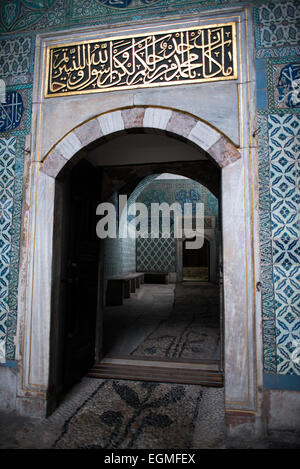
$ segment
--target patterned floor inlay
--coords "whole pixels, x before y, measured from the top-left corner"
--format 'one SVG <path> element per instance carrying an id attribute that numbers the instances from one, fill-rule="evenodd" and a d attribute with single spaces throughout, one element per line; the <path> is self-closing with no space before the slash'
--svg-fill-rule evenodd
<path id="1" fill-rule="evenodd" d="M 15 412 L 8 413 L 0 412 L 0 449 L 78 449 L 82 448 L 99 449 L 149 449 L 179 449 L 183 452 L 187 449 L 217 448 L 242 449 L 263 448 L 276 449 L 299 448 L 299 438 L 289 432 L 257 441 L 241 436 L 240 440 L 227 440 L 225 433 L 224 404 L 224 389 L 189 385 L 150 383 L 127 381 L 98 380 L 85 377 L 70 391 L 61 404 L 49 418 L 40 420 L 33 418 L 17 416 Z M 103 454 L 99 452 L 99 463 L 103 463 Z"/>
<path id="2" fill-rule="evenodd" d="M 176 449 L 201 447 L 203 443 L 216 445 L 222 441 L 224 434 L 223 389 L 214 389 L 191 385 L 164 384 L 147 382 L 99 380 L 99 386 L 66 423 L 61 434 L 52 447 L 57 448 L 98 449 L 102 448 L 137 449 L 141 448 L 158 449 L 169 448 Z M 209 420 L 207 413 L 213 411 Z"/>
<path id="3" fill-rule="evenodd" d="M 177 359 L 216 360 L 220 359 L 219 306 L 219 298 L 218 287 L 208 283 L 198 283 L 188 284 L 173 284 L 165 285 L 145 284 L 129 299 L 125 300 L 122 306 L 106 308 L 104 324 L 104 345 L 105 353 L 110 356 L 126 356 L 168 359 Z"/>
<path id="4" fill-rule="evenodd" d="M 218 288 L 210 284 L 204 285 L 185 285 L 177 284 L 175 290 L 175 299 L 172 311 L 169 317 L 161 321 L 153 332 L 148 335 L 145 340 L 130 354 L 134 356 L 143 356 L 157 358 L 167 358 L 220 360 L 219 306 L 218 295 Z"/>

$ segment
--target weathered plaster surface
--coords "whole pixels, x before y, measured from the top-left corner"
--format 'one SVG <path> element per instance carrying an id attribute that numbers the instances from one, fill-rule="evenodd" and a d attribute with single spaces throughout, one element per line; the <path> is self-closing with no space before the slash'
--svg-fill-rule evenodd
<path id="1" fill-rule="evenodd" d="M 266 392 L 268 396 L 268 400 L 269 404 L 268 409 L 268 430 L 271 431 L 283 431 L 281 430 L 300 433 L 300 397 L 299 392 L 291 391 L 271 390 Z"/>
<path id="2" fill-rule="evenodd" d="M 11 411 L 15 410 L 16 406 L 16 401 L 17 379 L 17 373 L 15 369 L 7 367 L 3 367 L 1 370 L 0 379 L 0 409 L 6 411 Z"/>

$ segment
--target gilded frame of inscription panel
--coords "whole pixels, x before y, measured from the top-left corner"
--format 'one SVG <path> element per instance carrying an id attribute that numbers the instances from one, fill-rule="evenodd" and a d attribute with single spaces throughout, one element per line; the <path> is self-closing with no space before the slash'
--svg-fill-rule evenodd
<path id="1" fill-rule="evenodd" d="M 236 22 L 227 22 L 229 23 L 215 24 L 181 29 L 160 31 L 153 33 L 144 33 L 124 36 L 120 36 L 52 45 L 47 47 L 45 98 L 131 89 L 157 87 L 237 79 L 237 55 Z M 194 69 L 209 66 L 213 71 L 213 67 L 220 67 L 224 70 L 225 52 L 229 57 L 227 69 L 233 70 L 220 76 L 202 76 L 198 71 L 196 79 Z M 107 62 L 117 64 L 122 71 L 124 80 L 118 84 L 105 85 L 101 88 L 96 88 L 96 79 L 100 80 L 104 76 L 104 81 L 109 77 L 120 76 L 120 72 L 112 67 L 104 66 Z M 54 83 L 53 73 L 54 68 L 53 61 L 53 53 L 57 51 L 56 59 L 60 51 L 64 54 L 60 71 L 61 77 L 61 83 Z M 136 72 L 136 77 L 140 75 L 139 80 L 143 81 L 143 76 L 146 77 L 146 67 L 149 79 L 149 83 L 137 83 L 129 84 L 125 80 L 127 71 L 127 77 L 135 73 L 134 66 L 139 67 L 144 64 L 145 70 Z M 88 69 L 88 75 L 91 81 L 86 86 L 79 84 L 76 90 L 76 84 L 67 84 L 71 74 L 76 70 L 78 82 L 85 74 L 84 69 Z M 97 64 L 91 54 L 99 49 L 109 50 L 110 57 L 106 51 L 106 62 L 101 61 L 101 55 Z M 211 42 L 210 34 L 212 29 L 217 29 L 221 31 L 223 41 Z M 225 28 L 231 28 L 231 38 L 224 41 L 224 34 Z M 196 62 L 195 49 L 201 49 L 202 61 Z M 221 49 L 221 62 L 211 55 L 219 53 L 214 49 Z M 209 39 L 209 43 L 197 44 L 197 39 L 204 40 L 205 34 Z M 147 56 L 148 62 L 138 55 L 144 52 Z M 172 78 L 162 79 L 169 72 Z M 73 62 L 67 71 L 69 60 L 72 58 Z M 118 51 L 117 47 L 122 45 L 126 48 Z M 95 44 L 94 50 L 90 53 L 90 46 Z M 230 50 L 225 50 L 225 45 L 231 45 Z M 100 70 L 90 68 L 100 65 Z M 120 59 L 116 59 L 117 54 L 125 63 L 121 63 Z M 75 53 L 77 47 L 77 64 L 75 60 Z M 93 88 L 83 89 L 92 84 Z M 194 47 L 190 46 L 190 41 L 194 42 Z M 167 37 L 172 43 L 165 42 Z M 169 69 L 166 69 L 167 63 L 170 63 Z M 172 49 L 168 56 L 167 49 Z M 160 77 L 160 82 L 153 81 Z M 53 89 L 54 84 L 60 89 Z M 66 89 L 62 83 L 66 81 Z M 189 78 L 184 79 L 188 72 Z M 152 54 L 147 51 L 152 48 Z M 156 51 L 159 46 L 162 51 Z M 151 73 L 155 75 L 152 81 Z M 133 50 L 131 57 L 129 50 Z M 185 33 L 186 44 L 183 38 Z M 141 43 L 145 41 L 145 47 Z M 65 76 L 61 71 L 65 70 Z M 184 78 L 180 80 L 180 74 Z M 88 53 L 88 60 L 85 58 Z"/>

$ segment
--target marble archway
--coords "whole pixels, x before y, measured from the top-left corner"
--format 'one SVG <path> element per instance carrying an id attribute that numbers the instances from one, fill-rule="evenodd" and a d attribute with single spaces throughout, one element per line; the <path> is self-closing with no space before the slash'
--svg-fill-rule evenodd
<path id="1" fill-rule="evenodd" d="M 51 328 L 56 327 L 53 323 L 53 257 L 55 196 L 56 180 L 67 166 L 76 163 L 87 145 L 104 137 L 141 127 L 153 131 L 165 131 L 181 137 L 206 151 L 222 171 L 222 193 L 224 273 L 225 356 L 225 392 L 228 406 L 240 406 L 239 402 L 244 402 L 247 409 L 253 407 L 255 398 L 251 387 L 253 382 L 254 353 L 245 332 L 253 326 L 254 310 L 249 311 L 249 299 L 247 291 L 253 287 L 245 239 L 245 224 L 246 210 L 243 184 L 244 172 L 243 161 L 237 147 L 219 131 L 214 127 L 193 115 L 165 107 L 147 106 L 133 106 L 110 111 L 93 117 L 68 132 L 38 161 L 32 161 L 31 168 L 30 190 L 25 193 L 25 201 L 29 201 L 24 216 L 27 232 L 27 241 L 23 246 L 21 262 L 19 303 L 23 316 L 19 324 L 23 327 L 22 340 L 19 345 L 18 354 L 22 357 L 23 365 L 19 387 L 19 407 L 25 413 L 32 415 L 43 415 L 52 407 L 49 379 L 50 346 L 54 339 L 51 333 Z"/>
<path id="2" fill-rule="evenodd" d="M 69 132 L 58 142 L 54 145 L 41 161 L 41 166 L 40 170 L 49 176 L 55 178 L 66 164 L 70 161 L 75 154 L 94 141 L 111 134 L 118 132 L 125 133 L 133 128 L 138 128 L 153 129 L 170 132 L 180 137 L 184 137 L 204 150 L 209 154 L 219 167 L 223 168 L 240 158 L 240 154 L 236 147 L 218 131 L 211 126 L 189 114 L 171 109 L 165 108 L 139 106 L 117 110 L 98 115 L 78 126 Z"/>

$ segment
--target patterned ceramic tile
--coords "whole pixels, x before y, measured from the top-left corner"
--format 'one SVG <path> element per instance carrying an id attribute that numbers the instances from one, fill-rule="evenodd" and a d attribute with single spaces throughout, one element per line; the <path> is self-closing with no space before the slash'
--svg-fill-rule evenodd
<path id="1" fill-rule="evenodd" d="M 184 180 L 160 180 L 153 181 L 153 182 L 146 187 L 137 200 L 146 204 L 150 210 L 151 201 L 159 203 L 165 202 L 172 204 L 175 202 L 179 202 L 183 208 L 183 203 L 188 203 L 203 202 L 206 216 L 214 216 L 218 219 L 218 202 L 216 198 L 210 191 L 200 184 L 189 179 Z M 195 204 L 192 208 L 195 209 Z"/>
<path id="2" fill-rule="evenodd" d="M 160 238 L 152 239 L 138 238 L 136 245 L 136 263 L 137 271 L 160 272 L 174 272 L 176 269 L 176 240 L 173 238 L 168 238 L 164 239 Z"/>
<path id="3" fill-rule="evenodd" d="M 32 88 L 31 84 L 25 85 L 17 85 L 13 87 L 7 87 L 6 92 L 6 103 L 0 103 L 0 136 L 6 137 L 10 136 L 12 131 L 14 136 L 23 136 L 30 133 L 31 121 Z"/>
<path id="4" fill-rule="evenodd" d="M 290 58 L 287 63 L 287 58 L 276 58 L 274 59 L 268 59 L 267 73 L 268 81 L 268 106 L 271 113 L 280 111 L 283 112 L 291 112 L 300 113 L 300 62 L 299 58 Z"/>
<path id="5" fill-rule="evenodd" d="M 5 32 L 16 32 L 24 30 L 29 31 L 39 31 L 64 28 L 76 24 L 109 24 L 115 22 L 129 22 L 136 19 L 169 16 L 173 14 L 186 12 L 195 13 L 211 7 L 220 8 L 225 4 L 232 3 L 238 3 L 238 0 L 130 0 L 41 0 L 37 1 L 21 0 L 2 0 L 0 8 L 0 31 Z"/>
<path id="6" fill-rule="evenodd" d="M 143 18 L 160 17 L 169 16 L 178 13 L 196 13 L 202 10 L 211 7 L 221 8 L 225 4 L 238 2 L 238 0 L 162 0 L 85 0 L 84 5 L 81 0 L 69 0 L 69 15 L 68 20 L 69 24 L 80 23 L 84 21 L 93 22 L 97 19 L 97 22 L 102 22 L 104 17 L 106 23 L 135 20 Z"/>
<path id="7" fill-rule="evenodd" d="M 22 203 L 23 191 L 23 177 L 24 157 L 25 137 L 18 137 L 16 144 L 15 173 L 14 178 L 14 197 L 12 219 L 11 240 L 10 270 L 8 304 L 9 308 L 7 320 L 6 358 L 9 360 L 14 360 L 15 356 L 15 344 L 14 339 L 16 335 L 17 323 L 17 303 L 18 287 L 19 265 L 20 236 L 21 228 Z"/>
<path id="8" fill-rule="evenodd" d="M 256 57 L 258 58 L 289 57 L 299 57 L 300 55 L 300 47 L 298 46 L 290 47 L 286 46 L 288 47 L 270 48 L 262 48 L 256 49 Z"/>
<path id="9" fill-rule="evenodd" d="M 0 15 L 0 31 L 6 32 L 15 31 L 19 31 L 25 29 L 28 31 L 37 29 L 41 30 L 46 27 L 50 29 L 65 25 L 65 0 L 41 0 L 37 1 L 21 0 L 4 0 L 1 2 Z"/>
<path id="10" fill-rule="evenodd" d="M 146 204 L 149 210 L 151 202 L 161 203 L 165 202 L 171 204 L 178 202 L 183 206 L 184 203 L 203 202 L 205 207 L 205 215 L 210 216 L 214 216 L 217 220 L 218 212 L 218 204 L 217 200 L 205 187 L 194 181 L 182 179 L 165 180 L 162 179 L 151 182 L 140 195 L 137 200 Z M 176 271 L 176 241 L 174 238 L 166 239 L 137 239 L 137 248 L 136 252 L 137 266 L 138 270 L 145 271 L 168 271 L 172 272 Z M 171 237 L 172 235 L 172 223 L 171 225 Z"/>
<path id="11" fill-rule="evenodd" d="M 300 372 L 299 366 L 291 360 L 291 355 L 296 342 L 300 340 L 300 296 L 299 292 L 300 256 L 300 248 L 299 215 L 298 211 L 300 198 L 299 185 L 299 168 L 300 120 L 298 116 L 290 114 L 284 115 L 269 115 L 268 122 L 270 165 L 270 194 L 272 255 L 276 327 L 277 363 L 277 372 L 281 374 L 291 374 Z"/>
<path id="12" fill-rule="evenodd" d="M 24 107 L 23 100 L 21 94 L 16 91 L 6 92 L 5 102 L 0 102 L 0 132 L 9 132 L 15 130 L 20 124 L 24 111 Z"/>
<path id="13" fill-rule="evenodd" d="M 261 264 L 262 302 L 263 333 L 264 351 L 264 371 L 271 373 L 276 373 L 277 369 L 276 360 L 275 315 L 273 277 L 272 245 L 271 230 L 271 213 L 270 209 L 271 205 L 270 189 L 270 167 L 268 147 L 268 124 L 266 116 L 259 115 L 258 119 L 259 137 L 259 200 L 260 222 L 260 242 Z"/>
<path id="14" fill-rule="evenodd" d="M 291 348 L 291 334 L 298 330 L 299 322 L 292 311 L 298 301 L 295 295 L 288 296 L 291 291 L 278 276 L 279 272 L 293 272 L 295 278 L 299 259 L 299 234 L 295 208 L 299 200 L 299 184 L 296 173 L 298 169 L 296 157 L 299 152 L 299 123 L 298 118 L 289 114 L 298 112 L 297 102 L 299 93 L 298 69 L 294 67 L 300 52 L 299 47 L 290 45 L 297 43 L 293 40 L 294 26 L 297 22 L 299 2 L 292 2 L 296 9 L 289 9 L 290 2 L 284 2 L 280 5 L 267 3 L 255 9 L 259 14 L 258 28 L 256 30 L 256 44 L 269 49 L 256 49 L 256 57 L 260 59 L 267 58 L 267 82 L 265 86 L 259 78 L 261 67 L 257 67 L 257 93 L 264 93 L 265 99 L 263 103 L 257 98 L 258 109 L 264 109 L 258 117 L 259 137 L 259 174 L 260 226 L 262 289 L 262 304 L 264 351 L 264 371 L 270 373 L 299 373 L 299 369 L 291 364 L 293 348 Z M 289 43 L 289 46 L 272 48 L 269 47 L 275 44 L 276 40 L 276 46 Z M 280 11 L 287 17 L 282 21 L 278 16 Z M 278 111 L 288 113 L 284 116 L 275 114 Z M 292 331 L 287 335 L 286 330 Z"/>
<path id="15" fill-rule="evenodd" d="M 298 162 L 300 138 L 300 120 L 299 116 L 293 115 L 273 115 L 268 117 L 269 137 L 270 167 L 271 199 L 271 207 L 272 235 L 275 240 L 280 239 L 284 246 L 288 244 L 288 250 L 290 253 L 293 246 L 289 244 L 291 240 L 296 240 L 299 235 L 299 221 L 297 212 L 299 201 L 299 173 Z"/>
<path id="16" fill-rule="evenodd" d="M 240 3 L 239 0 L 128 0 L 43 0 L 36 1 L 21 0 L 2 0 L 0 10 L 0 32 L 39 31 L 65 28 L 76 24 L 109 24 L 115 22 L 138 20 L 145 18 L 162 17 L 180 13 L 197 13 L 210 8 L 222 9 L 225 4 L 233 4 Z M 297 21 L 299 17 L 297 13 L 298 0 L 283 2 L 262 2 L 262 0 L 256 0 L 257 4 L 263 4 L 255 8 L 255 17 L 258 28 L 256 28 L 257 44 L 265 47 L 274 45 L 274 36 L 277 42 L 276 47 L 282 43 L 282 35 L 290 44 L 298 44 L 295 35 L 297 36 Z M 280 14 L 284 17 L 283 25 L 280 25 Z M 260 26 L 262 28 L 263 42 L 261 40 Z"/>
<path id="17" fill-rule="evenodd" d="M 280 374 L 300 374 L 300 365 L 297 360 L 293 360 L 293 351 L 299 347 L 300 341 L 300 263 L 289 269 L 285 269 L 281 266 L 274 265 L 274 281 L 276 305 L 276 329 L 277 351 L 278 358 L 277 361 L 277 372 Z"/>
<path id="18" fill-rule="evenodd" d="M 259 164 L 260 186 L 260 221 L 261 243 L 262 289 L 263 328 L 264 342 L 264 370 L 269 373 L 292 374 L 299 374 L 299 369 L 292 359 L 293 352 L 296 348 L 295 341 L 299 340 L 300 319 L 299 314 L 299 273 L 300 261 L 299 238 L 299 223 L 297 211 L 299 204 L 299 178 L 298 165 L 300 126 L 299 118 L 293 114 L 285 115 L 274 114 L 267 117 L 259 115 Z"/>
<path id="19" fill-rule="evenodd" d="M 0 355 L 0 362 L 4 360 L 4 355 L 5 348 L 3 345 L 6 339 L 7 321 L 9 310 L 9 289 L 10 271 L 11 249 L 11 229 L 13 213 L 14 185 L 15 158 L 16 146 L 16 139 L 12 137 L 10 138 L 1 138 L 0 141 L 0 251 L 1 255 L 0 260 L 0 281 L 1 285 L 0 302 Z"/>
<path id="20" fill-rule="evenodd" d="M 134 240 L 127 238 L 117 238 L 115 239 L 111 238 L 107 238 L 104 242 L 104 275 L 105 283 L 108 278 L 116 275 L 122 273 L 132 272 L 136 270 L 136 248 Z M 116 210 L 116 214 L 118 218 L 118 194 L 114 193 L 110 200 L 110 202 L 114 204 Z M 130 197 L 128 203 L 130 205 Z"/>
<path id="21" fill-rule="evenodd" d="M 0 76 L 5 82 L 7 86 L 17 84 L 24 84 L 32 81 L 34 48 L 34 41 L 32 37 L 26 37 L 7 38 L 0 40 Z"/>

